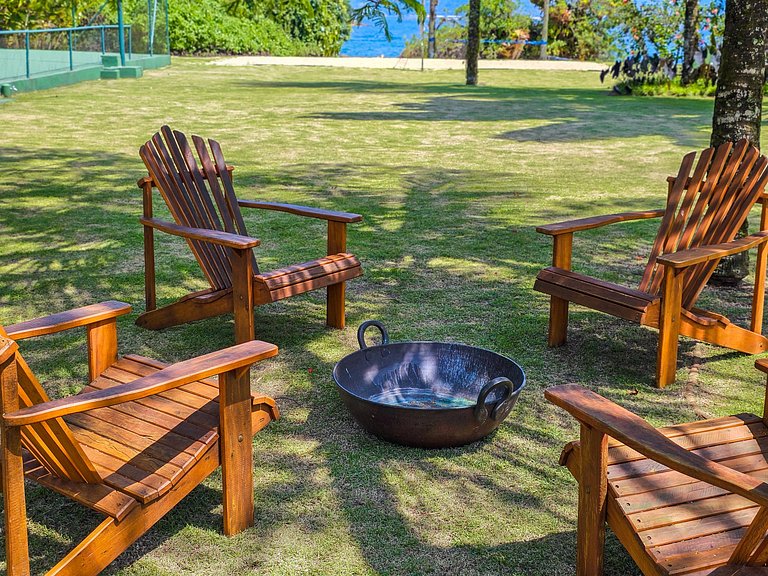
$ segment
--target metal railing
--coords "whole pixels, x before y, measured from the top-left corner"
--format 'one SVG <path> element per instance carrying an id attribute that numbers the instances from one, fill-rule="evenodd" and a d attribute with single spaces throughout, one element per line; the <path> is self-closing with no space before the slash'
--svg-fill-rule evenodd
<path id="1" fill-rule="evenodd" d="M 19 39 L 23 38 L 24 62 L 24 77 L 30 78 L 33 73 L 32 68 L 33 57 L 37 52 L 58 53 L 64 52 L 63 48 L 41 49 L 33 46 L 33 36 L 45 34 L 51 35 L 66 34 L 66 51 L 68 55 L 67 59 L 57 58 L 52 59 L 53 66 L 43 71 L 45 72 L 65 69 L 74 70 L 77 66 L 85 64 L 97 64 L 87 59 L 77 57 L 84 52 L 95 53 L 94 47 L 100 48 L 100 53 L 104 55 L 107 51 L 107 31 L 116 30 L 119 37 L 119 25 L 94 25 L 76 27 L 40 29 L 10 30 L 0 30 L 0 47 L 9 50 L 21 50 Z M 77 36 L 82 33 L 94 31 L 99 35 L 95 45 L 91 42 L 90 50 L 77 50 Z M 124 35 L 127 31 L 127 46 L 126 55 L 129 60 L 132 56 L 131 25 L 124 25 Z M 15 48 L 9 48 L 7 44 L 13 44 L 12 40 L 8 41 L 9 37 L 16 37 L 17 41 Z M 9 74 L 0 68 L 0 79 Z M 5 67 L 10 67 L 10 59 L 6 59 Z M 20 74 L 10 76 L 20 77 Z M 0 66 L 4 62 L 0 60 Z"/>

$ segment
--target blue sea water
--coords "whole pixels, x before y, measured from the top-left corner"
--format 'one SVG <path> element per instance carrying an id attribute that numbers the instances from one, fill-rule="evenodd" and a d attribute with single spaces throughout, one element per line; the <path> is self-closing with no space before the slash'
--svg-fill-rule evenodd
<path id="1" fill-rule="evenodd" d="M 419 35 L 419 25 L 415 14 L 408 13 L 403 15 L 402 21 L 398 22 L 396 17 L 388 18 L 389 29 L 392 38 L 391 42 L 387 41 L 383 31 L 370 22 L 365 22 L 361 25 L 353 27 L 350 38 L 342 47 L 341 56 L 388 57 L 398 57 L 403 50 L 408 40 Z M 455 15 L 457 8 L 467 4 L 467 0 L 440 0 L 437 11 L 438 15 Z M 527 1 L 519 2 L 521 12 L 537 16 L 539 15 L 539 11 Z M 352 6 L 357 7 L 362 4 L 363 0 L 352 0 Z"/>

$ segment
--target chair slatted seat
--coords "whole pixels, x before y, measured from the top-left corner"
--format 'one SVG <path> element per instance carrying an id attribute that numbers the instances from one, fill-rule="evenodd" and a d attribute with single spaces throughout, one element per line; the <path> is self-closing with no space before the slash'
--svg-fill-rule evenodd
<path id="1" fill-rule="evenodd" d="M 105 515 L 106 519 L 47 574 L 85 576 L 97 574 L 221 464 L 225 467 L 225 532 L 232 535 L 253 522 L 253 510 L 246 505 L 252 497 L 251 457 L 246 459 L 247 476 L 237 467 L 231 438 L 243 437 L 242 431 L 254 434 L 280 415 L 272 398 L 249 394 L 248 365 L 278 353 L 275 345 L 254 341 L 171 366 L 135 354 L 117 358 L 116 317 L 131 311 L 128 305 L 112 301 L 0 329 L 0 394 L 4 418 L 0 423 L 2 438 L 0 457 L 5 506 L 6 558 L 8 575 L 29 574 L 29 563 L 23 481 L 25 477 Z M 90 381 L 78 395 L 51 401 L 18 350 L 16 341 L 79 326 L 87 327 Z M 233 422 L 229 416 L 234 399 L 246 422 Z M 248 393 L 243 399 L 237 397 L 235 385 Z M 221 447 L 225 441 L 231 447 L 223 457 Z M 245 498 L 235 487 L 245 487 Z M 219 374 L 218 381 L 208 377 Z"/>
<path id="2" fill-rule="evenodd" d="M 638 417 L 604 398 L 576 385 L 555 386 L 545 391 L 547 399 L 572 414 L 581 424 L 581 439 L 565 445 L 559 462 L 568 468 L 579 483 L 579 503 L 577 576 L 599 576 L 602 571 L 602 552 L 605 522 L 609 526 L 645 576 L 768 576 L 768 424 L 768 418 L 746 413 L 655 429 Z M 768 374 L 768 360 L 759 360 L 755 365 Z"/>
<path id="3" fill-rule="evenodd" d="M 191 145 L 184 134 L 165 126 L 138 151 L 150 175 L 138 182 L 144 192 L 145 270 L 147 311 L 136 320 L 138 325 L 152 329 L 158 329 L 234 311 L 237 342 L 253 338 L 252 313 L 254 307 L 321 288 L 328 288 L 326 324 L 339 328 L 344 327 L 345 282 L 363 274 L 359 259 L 346 251 L 346 224 L 362 220 L 359 215 L 278 203 L 237 200 L 232 177 L 233 167 L 226 164 L 219 142 L 193 136 Z M 265 273 L 260 272 L 253 250 L 260 242 L 250 237 L 241 213 L 241 207 L 283 211 L 303 216 L 328 220 L 328 256 Z M 191 294 L 165 307 L 157 308 L 153 233 L 156 229 L 185 238 L 210 286 L 209 290 Z M 152 189 L 158 189 L 176 224 L 164 223 L 152 217 Z M 245 307 L 234 305 L 235 285 L 245 296 Z"/>
<path id="4" fill-rule="evenodd" d="M 764 231 L 768 228 L 768 214 L 763 196 L 768 177 L 768 159 L 745 140 L 734 144 L 728 143 L 701 151 L 697 161 L 695 152 L 684 157 L 677 175 L 668 179 L 668 195 L 665 209 L 589 218 L 537 227 L 537 231 L 554 237 L 553 266 L 545 268 L 538 274 L 534 288 L 551 296 L 548 345 L 559 346 L 566 343 L 569 301 L 578 304 L 660 330 L 656 380 L 659 387 L 674 382 L 677 353 L 678 334 L 684 335 L 751 354 L 768 350 L 768 340 L 761 333 L 766 259 Z M 574 232 L 596 228 L 612 223 L 657 217 L 662 219 L 638 288 L 632 289 L 571 271 L 571 251 Z M 738 327 L 722 316 L 696 308 L 696 303 L 720 260 L 724 255 L 758 246 L 752 320 L 749 329 Z M 745 239 L 733 241 L 743 221 L 758 200 L 763 201 L 761 231 Z"/>

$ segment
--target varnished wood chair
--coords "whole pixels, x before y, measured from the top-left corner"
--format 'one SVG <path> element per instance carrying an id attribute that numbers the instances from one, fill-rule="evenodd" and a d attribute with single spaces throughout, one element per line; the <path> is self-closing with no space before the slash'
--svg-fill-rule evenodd
<path id="1" fill-rule="evenodd" d="M 762 418 L 752 414 L 741 414 L 656 429 L 636 415 L 595 393 L 575 384 L 548 388 L 544 394 L 549 401 L 569 412 L 581 425 L 580 440 L 566 445 L 560 459 L 579 482 L 577 534 L 577 576 L 599 576 L 603 571 L 603 549 L 606 522 L 645 576 L 768 576 L 768 538 L 768 416 L 765 404 Z M 755 362 L 758 368 L 768 374 L 768 359 Z"/>
<path id="2" fill-rule="evenodd" d="M 218 141 L 192 136 L 197 159 L 184 134 L 164 126 L 139 151 L 149 174 L 138 182 L 143 191 L 143 210 L 146 310 L 136 321 L 144 328 L 159 329 L 226 313 L 234 313 L 236 343 L 254 339 L 254 307 L 327 286 L 327 325 L 343 329 L 345 321 L 345 282 L 363 274 L 360 262 L 354 255 L 346 252 L 347 224 L 362 221 L 361 215 L 280 203 L 237 199 L 232 178 L 233 167 L 226 164 Z M 305 217 L 322 219 L 328 222 L 327 256 L 267 273 L 260 272 L 252 250 L 261 242 L 249 236 L 240 211 L 241 207 L 281 211 Z M 185 238 L 210 285 L 209 289 L 190 294 L 173 303 L 158 309 L 156 305 L 154 229 Z M 169 223 L 153 218 L 152 191 L 155 187 L 159 190 L 176 223 Z"/>
<path id="3" fill-rule="evenodd" d="M 0 450 L 4 512 L 7 575 L 27 576 L 30 572 L 24 489 L 25 477 L 105 515 L 104 521 L 46 574 L 60 576 L 86 576 L 98 574 L 220 465 L 223 470 L 224 532 L 230 536 L 253 524 L 253 462 L 251 436 L 279 416 L 273 399 L 250 394 L 249 366 L 277 354 L 277 347 L 264 342 L 252 341 L 169 366 L 141 356 L 129 355 L 118 358 L 116 318 L 131 311 L 128 304 L 111 301 L 0 328 L 0 399 L 2 403 Z M 18 340 L 84 326 L 87 332 L 89 384 L 76 396 L 50 400 L 19 352 Z M 218 381 L 207 379 L 218 374 Z"/>
<path id="4" fill-rule="evenodd" d="M 582 219 L 537 227 L 538 232 L 552 236 L 554 241 L 553 265 L 538 273 L 534 288 L 551 296 L 548 341 L 549 346 L 560 346 L 566 342 L 569 301 L 647 326 L 659 329 L 656 381 L 660 388 L 673 382 L 675 377 L 679 334 L 743 352 L 753 354 L 768 350 L 768 339 L 761 335 L 768 233 L 768 214 L 764 200 L 759 233 L 734 241 L 735 235 L 752 207 L 761 198 L 768 180 L 768 160 L 743 139 L 735 145 L 729 143 L 702 151 L 696 164 L 694 152 L 685 156 L 677 176 L 668 178 L 668 195 L 666 209 L 624 213 Z M 628 288 L 571 271 L 573 233 L 619 222 L 662 217 L 662 221 L 638 289 Z M 697 301 L 721 257 L 758 247 L 750 329 L 737 326 L 720 314 L 695 307 Z"/>

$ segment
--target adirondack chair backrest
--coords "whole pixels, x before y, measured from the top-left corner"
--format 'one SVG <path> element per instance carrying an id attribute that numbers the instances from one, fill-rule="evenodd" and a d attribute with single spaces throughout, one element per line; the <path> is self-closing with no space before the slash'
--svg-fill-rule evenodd
<path id="1" fill-rule="evenodd" d="M 58 477 L 78 482 L 100 483 L 102 479 L 85 453 L 69 427 L 61 417 L 44 422 L 21 427 L 22 444 L 48 472 Z M 50 400 L 25 361 L 20 353 L 16 350 L 15 355 L 19 408 L 29 407 Z M 0 326 L 0 346 L 10 340 L 2 326 Z"/>
<path id="2" fill-rule="evenodd" d="M 231 174 L 224 159 L 219 143 L 211 139 L 207 140 L 209 149 L 203 139 L 197 136 L 191 136 L 197 153 L 196 158 L 184 133 L 164 127 L 141 147 L 139 152 L 153 182 L 160 192 L 177 224 L 195 228 L 223 231 L 247 236 L 248 232 L 245 226 L 234 190 Z M 228 248 L 193 240 L 187 241 L 212 288 L 217 290 L 230 288 L 232 284 L 232 272 Z M 253 255 L 252 267 L 258 274 L 258 266 Z"/>
<path id="3" fill-rule="evenodd" d="M 659 255 L 731 241 L 735 236 L 748 213 L 763 192 L 768 181 L 768 159 L 745 139 L 735 144 L 727 143 L 702 151 L 694 168 L 696 152 L 684 156 L 679 172 L 669 188 L 666 210 L 639 288 L 643 291 L 659 295 L 664 271 L 655 261 Z M 685 274 L 682 305 L 687 309 L 693 307 L 717 265 L 718 260 L 691 267 Z"/>

